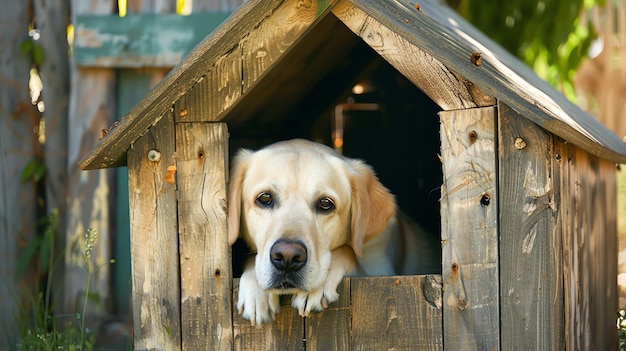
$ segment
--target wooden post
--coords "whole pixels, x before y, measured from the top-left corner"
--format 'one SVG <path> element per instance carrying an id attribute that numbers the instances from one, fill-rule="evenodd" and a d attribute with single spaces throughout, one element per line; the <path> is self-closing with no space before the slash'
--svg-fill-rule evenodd
<path id="1" fill-rule="evenodd" d="M 443 292 L 444 346 L 451 350 L 499 350 L 500 340 L 498 294 L 499 290 L 498 275 L 497 199 L 496 188 L 495 107 L 481 108 L 441 112 L 441 156 L 443 164 L 443 179 L 441 205 L 442 228 Z"/>
<path id="2" fill-rule="evenodd" d="M 230 258 L 230 249 L 227 239 L 226 214 L 226 179 L 228 152 L 228 133 L 225 123 L 196 123 L 176 123 L 176 176 L 178 187 L 178 210 L 181 286 L 181 310 L 182 322 L 181 329 L 183 350 L 232 350 L 232 278 Z"/>
<path id="3" fill-rule="evenodd" d="M 174 125 L 171 117 L 162 119 L 144 135 L 138 139 L 128 152 L 128 176 L 131 234 L 131 250 L 134 339 L 134 348 L 142 350 L 152 349 L 169 350 L 181 350 L 180 327 L 179 263 L 175 172 Z"/>

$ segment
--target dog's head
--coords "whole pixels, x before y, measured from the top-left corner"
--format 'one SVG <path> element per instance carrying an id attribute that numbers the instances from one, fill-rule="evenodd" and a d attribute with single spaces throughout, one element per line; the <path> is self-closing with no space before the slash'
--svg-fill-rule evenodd
<path id="1" fill-rule="evenodd" d="M 324 281 L 330 265 L 331 250 L 349 243 L 357 255 L 361 256 L 363 243 L 381 232 L 395 212 L 395 203 L 392 195 L 378 180 L 371 168 L 360 160 L 349 159 L 339 155 L 330 148 L 320 144 L 303 140 L 293 140 L 274 144 L 255 152 L 243 150 L 234 158 L 228 193 L 228 233 L 231 246 L 241 234 L 252 249 L 257 251 L 255 266 L 257 279 L 263 289 L 303 290 L 308 291 L 320 285 Z"/>

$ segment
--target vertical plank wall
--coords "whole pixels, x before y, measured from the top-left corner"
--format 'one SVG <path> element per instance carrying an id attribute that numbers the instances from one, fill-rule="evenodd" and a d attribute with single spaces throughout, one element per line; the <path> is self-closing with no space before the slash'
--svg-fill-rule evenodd
<path id="1" fill-rule="evenodd" d="M 561 213 L 559 227 L 562 234 L 564 301 L 565 344 L 567 350 L 617 350 L 617 334 L 615 328 L 616 312 L 618 308 L 618 301 L 616 280 L 617 272 L 616 183 L 615 164 L 600 159 L 570 144 L 560 141 L 555 144 L 555 153 L 556 165 L 560 168 L 561 200 L 559 209 Z"/>
<path id="2" fill-rule="evenodd" d="M 134 348 L 141 350 L 157 349 L 166 350 L 181 350 L 180 329 L 179 262 L 176 193 L 176 188 L 173 167 L 175 167 L 174 128 L 173 117 L 162 119 L 144 135 L 137 140 L 127 154 L 131 233 L 132 297 L 134 332 Z"/>
<path id="3" fill-rule="evenodd" d="M 549 350 L 557 349 L 563 345 L 563 297 L 561 255 L 561 235 L 557 228 L 559 186 L 559 169 L 554 167 L 553 136 L 500 102 L 498 123 L 499 175 L 499 204 L 500 210 L 499 229 L 500 233 L 501 329 L 502 349 Z"/>
<path id="4" fill-rule="evenodd" d="M 443 337 L 446 350 L 497 350 L 500 346 L 499 307 L 497 213 L 496 188 L 495 107 L 480 108 L 440 112 L 441 126 L 441 155 L 443 166 L 443 182 L 441 195 L 443 282 Z"/>

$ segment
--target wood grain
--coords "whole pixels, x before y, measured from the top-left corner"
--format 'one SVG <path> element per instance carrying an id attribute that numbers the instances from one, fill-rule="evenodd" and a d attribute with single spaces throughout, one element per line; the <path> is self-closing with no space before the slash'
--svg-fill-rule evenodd
<path id="1" fill-rule="evenodd" d="M 181 329 L 183 350 L 230 350 L 232 346 L 232 308 L 231 293 L 232 277 L 230 261 L 230 248 L 227 241 L 226 216 L 226 190 L 227 129 L 224 123 L 178 123 L 176 127 L 176 178 L 178 186 L 178 210 L 181 288 Z"/>
<path id="2" fill-rule="evenodd" d="M 546 350 L 558 349 L 563 343 L 563 298 L 563 274 L 561 260 L 562 251 L 561 234 L 556 229 L 559 212 L 558 194 L 560 185 L 552 163 L 556 162 L 553 147 L 553 136 L 521 116 L 504 104 L 499 104 L 499 178 L 500 230 L 501 332 L 503 349 Z"/>
<path id="3" fill-rule="evenodd" d="M 171 117 L 163 119 L 137 140 L 128 153 L 128 176 L 131 234 L 132 294 L 133 303 L 134 349 L 158 349 L 181 350 L 180 327 L 180 309 L 178 231 L 176 211 L 176 185 L 168 176 L 169 168 L 175 164 L 174 126 Z M 156 162 L 150 160 L 147 155 L 151 150 L 160 153 L 160 160 Z"/>
<path id="4" fill-rule="evenodd" d="M 441 112 L 441 154 L 444 181 L 441 198 L 443 281 L 444 344 L 450 349 L 483 350 L 499 349 L 499 326 L 500 322 L 499 309 L 497 208 L 498 204 L 496 190 L 495 106 L 473 109 Z"/>
<path id="5" fill-rule="evenodd" d="M 559 179 L 561 190 L 559 231 L 562 235 L 563 257 L 564 312 L 565 346 L 568 350 L 613 350 L 617 348 L 617 335 L 614 322 L 618 304 L 616 281 L 617 269 L 617 247 L 615 175 L 614 164 L 600 159 L 568 143 L 558 141 L 554 146 L 561 175 Z"/>
<path id="6" fill-rule="evenodd" d="M 443 350 L 442 335 L 442 311 L 426 301 L 422 287 L 425 276 L 404 276 L 402 277 L 383 277 L 351 278 L 352 326 L 351 330 L 353 350 Z"/>

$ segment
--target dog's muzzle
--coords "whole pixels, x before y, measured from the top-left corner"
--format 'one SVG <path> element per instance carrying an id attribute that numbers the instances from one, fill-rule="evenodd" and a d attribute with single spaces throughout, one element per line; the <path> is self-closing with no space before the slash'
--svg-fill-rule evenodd
<path id="1" fill-rule="evenodd" d="M 271 284 L 271 288 L 278 289 L 287 289 L 298 288 L 301 286 L 303 278 L 299 271 L 306 265 L 307 259 L 307 249 L 305 245 L 298 241 L 279 239 L 272 246 L 270 250 L 270 261 L 275 269 L 274 276 Z"/>

